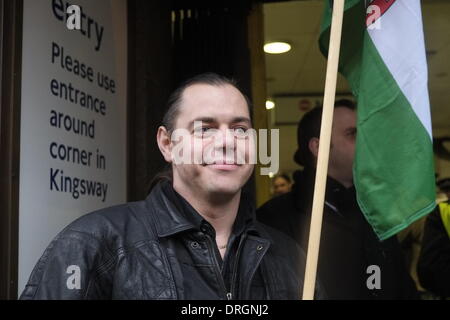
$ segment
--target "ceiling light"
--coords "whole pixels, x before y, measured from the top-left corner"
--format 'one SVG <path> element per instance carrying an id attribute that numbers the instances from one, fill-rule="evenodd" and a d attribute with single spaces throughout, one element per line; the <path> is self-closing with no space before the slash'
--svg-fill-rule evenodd
<path id="1" fill-rule="evenodd" d="M 279 54 L 287 52 L 291 50 L 291 46 L 289 43 L 283 42 L 272 42 L 264 45 L 264 50 L 266 53 L 275 54 Z"/>
<path id="2" fill-rule="evenodd" d="M 266 102 L 266 109 L 269 110 L 273 109 L 275 107 L 275 103 L 273 102 L 274 101 L 268 100 Z"/>

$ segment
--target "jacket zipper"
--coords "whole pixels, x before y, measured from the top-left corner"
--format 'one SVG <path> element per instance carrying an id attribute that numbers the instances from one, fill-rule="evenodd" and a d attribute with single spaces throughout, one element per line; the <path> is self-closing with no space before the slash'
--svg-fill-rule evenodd
<path id="1" fill-rule="evenodd" d="M 216 275 L 223 290 L 225 296 L 227 300 L 231 300 L 232 298 L 232 293 L 227 291 L 223 278 L 223 277 L 220 271 L 220 267 L 213 247 L 214 243 L 212 241 L 211 237 L 208 235 L 206 235 L 206 239 L 207 238 L 210 245 L 208 248 L 213 257 L 215 265 L 215 269 Z"/>
<path id="2" fill-rule="evenodd" d="M 237 252 L 234 265 L 233 268 L 232 280 L 231 285 L 231 290 L 230 288 L 231 293 L 235 293 L 235 286 L 237 275 L 237 270 L 238 268 L 241 251 L 242 251 L 241 248 L 245 240 L 246 234 L 247 233 L 242 234 L 242 235 L 239 243 Z"/>

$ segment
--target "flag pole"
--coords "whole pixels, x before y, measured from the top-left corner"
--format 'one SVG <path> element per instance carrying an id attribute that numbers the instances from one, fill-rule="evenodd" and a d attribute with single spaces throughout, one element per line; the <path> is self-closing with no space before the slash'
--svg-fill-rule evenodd
<path id="1" fill-rule="evenodd" d="M 332 7 L 332 19 L 326 77 L 320 139 L 314 192 L 311 223 L 309 236 L 307 256 L 303 292 L 303 300 L 314 300 L 314 295 L 321 233 L 327 174 L 333 115 L 336 89 L 338 67 L 344 8 L 345 0 L 335 0 Z"/>

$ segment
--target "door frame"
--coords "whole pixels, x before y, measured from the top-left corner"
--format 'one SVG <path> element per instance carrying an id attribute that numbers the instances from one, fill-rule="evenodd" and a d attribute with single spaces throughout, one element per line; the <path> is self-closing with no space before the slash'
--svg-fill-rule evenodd
<path id="1" fill-rule="evenodd" d="M 0 299 L 17 299 L 18 277 L 18 232 L 19 210 L 20 134 L 21 75 L 22 39 L 23 0 L 0 0 L 0 80 L 0 214 Z"/>

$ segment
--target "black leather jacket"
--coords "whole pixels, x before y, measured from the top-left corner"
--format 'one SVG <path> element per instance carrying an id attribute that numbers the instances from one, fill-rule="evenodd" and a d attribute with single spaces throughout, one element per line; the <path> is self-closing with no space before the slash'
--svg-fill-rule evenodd
<path id="1" fill-rule="evenodd" d="M 50 244 L 36 265 L 20 299 L 231 299 L 298 299 L 302 284 L 298 277 L 300 260 L 296 244 L 284 235 L 251 219 L 246 223 L 234 246 L 236 263 L 229 274 L 230 285 L 226 286 L 217 257 L 218 250 L 211 234 L 192 219 L 192 207 L 176 199 L 175 192 L 168 182 L 162 182 L 156 186 L 145 201 L 130 203 L 105 209 L 83 216 L 64 229 Z M 255 210 L 242 206 L 242 199 L 239 214 L 245 211 L 253 217 Z M 202 226 L 208 226 L 203 219 Z"/>

